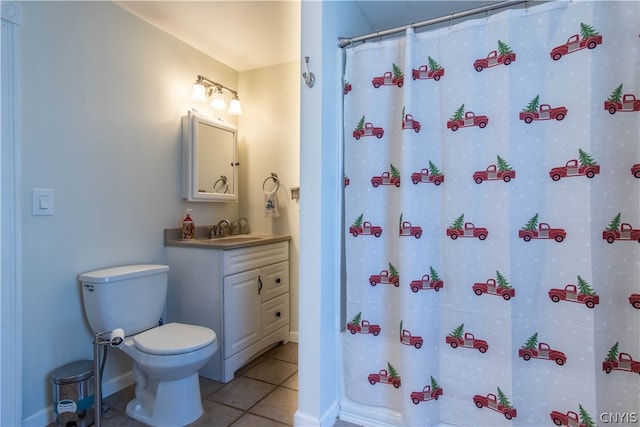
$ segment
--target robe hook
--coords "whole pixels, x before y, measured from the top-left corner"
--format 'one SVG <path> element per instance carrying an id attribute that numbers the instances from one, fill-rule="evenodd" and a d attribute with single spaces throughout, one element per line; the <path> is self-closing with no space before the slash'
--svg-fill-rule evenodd
<path id="1" fill-rule="evenodd" d="M 315 76 L 309 69 L 309 57 L 305 55 L 305 60 L 307 71 L 308 72 L 303 72 L 302 75 L 306 84 L 309 88 L 313 87 L 313 86 L 315 82 Z"/>

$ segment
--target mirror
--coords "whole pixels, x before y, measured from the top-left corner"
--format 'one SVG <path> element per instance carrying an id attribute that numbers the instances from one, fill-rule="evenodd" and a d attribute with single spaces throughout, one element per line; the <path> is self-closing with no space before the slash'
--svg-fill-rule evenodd
<path id="1" fill-rule="evenodd" d="M 205 201 L 214 202 L 237 201 L 237 178 L 236 127 L 221 121 L 210 119 L 190 111 L 187 116 L 183 116 L 182 120 L 184 169 L 185 173 L 183 195 L 188 201 Z"/>

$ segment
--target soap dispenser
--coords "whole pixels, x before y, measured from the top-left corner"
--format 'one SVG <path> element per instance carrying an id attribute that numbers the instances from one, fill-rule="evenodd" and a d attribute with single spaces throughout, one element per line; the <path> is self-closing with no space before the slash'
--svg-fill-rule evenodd
<path id="1" fill-rule="evenodd" d="M 191 209 L 187 209 L 186 215 L 182 222 L 182 240 L 193 240 L 195 237 L 195 224 L 191 218 L 191 214 L 192 210 Z"/>

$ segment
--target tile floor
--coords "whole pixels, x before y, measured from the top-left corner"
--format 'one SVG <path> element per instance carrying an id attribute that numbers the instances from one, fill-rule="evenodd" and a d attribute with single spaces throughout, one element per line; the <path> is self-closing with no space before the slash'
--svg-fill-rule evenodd
<path id="1" fill-rule="evenodd" d="M 298 381 L 297 373 L 298 343 L 288 343 L 273 348 L 238 371 L 234 380 L 226 384 L 200 377 L 200 381 L 204 412 L 200 419 L 188 426 L 193 427 L 231 426 L 236 427 L 280 427 L 293 425 L 293 417 L 297 407 L 297 396 Z M 105 427 L 141 427 L 145 425 L 127 417 L 124 406 L 134 397 L 134 386 L 130 386 L 104 399 L 104 403 L 109 405 L 109 410 L 102 415 L 101 424 Z M 347 427 L 355 425 L 339 420 L 335 427 Z"/>

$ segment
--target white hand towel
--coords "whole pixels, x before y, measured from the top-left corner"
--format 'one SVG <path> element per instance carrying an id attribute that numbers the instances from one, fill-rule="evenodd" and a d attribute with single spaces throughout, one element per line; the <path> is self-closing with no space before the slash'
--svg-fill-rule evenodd
<path id="1" fill-rule="evenodd" d="M 278 203 L 277 194 L 277 190 L 270 192 L 264 191 L 265 209 L 265 217 L 278 217 L 279 215 Z"/>

